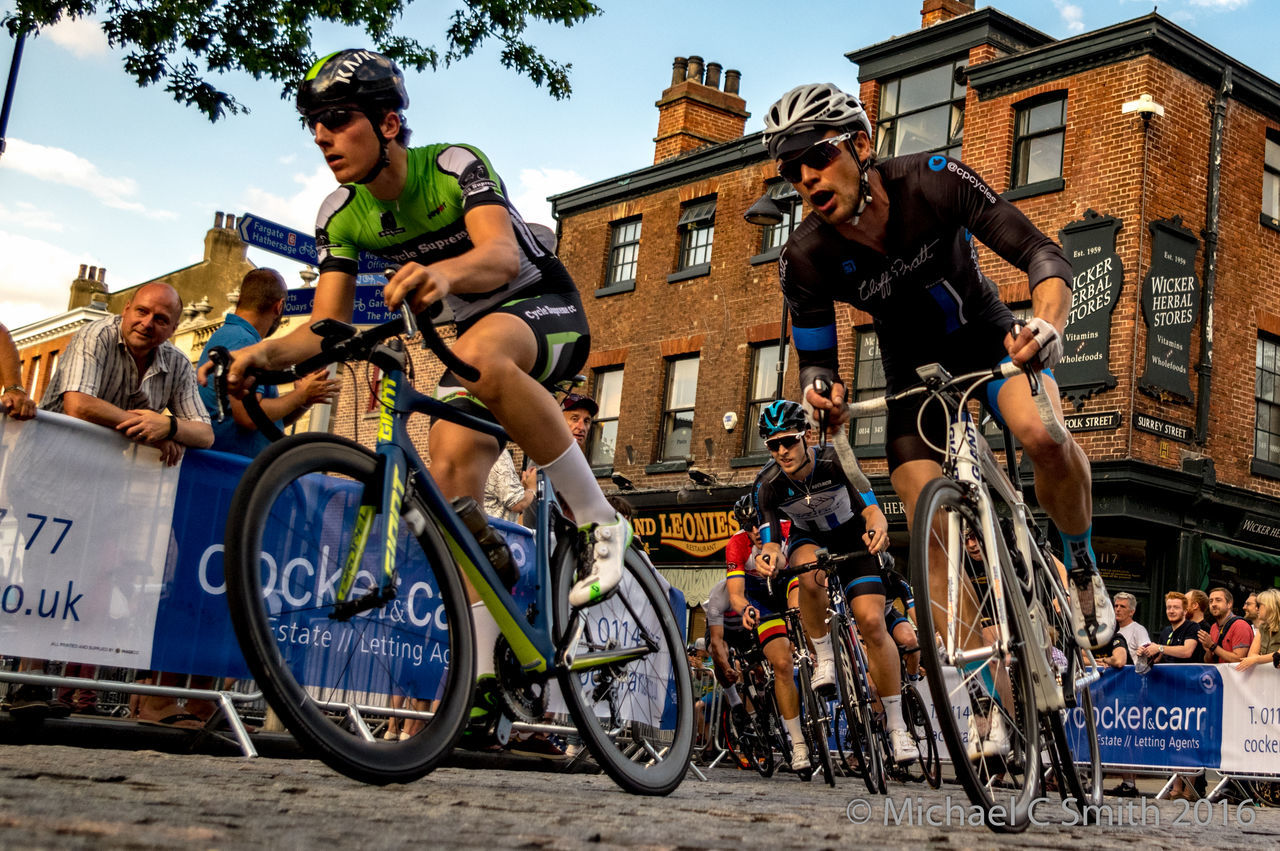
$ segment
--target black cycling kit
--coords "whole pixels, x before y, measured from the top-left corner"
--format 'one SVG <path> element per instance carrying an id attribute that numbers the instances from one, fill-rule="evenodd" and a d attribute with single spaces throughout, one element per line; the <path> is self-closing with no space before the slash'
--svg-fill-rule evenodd
<path id="1" fill-rule="evenodd" d="M 1061 248 L 963 164 L 941 155 L 925 153 L 888 159 L 874 165 L 889 200 L 884 253 L 845 237 L 815 214 L 807 217 L 789 239 L 779 258 L 779 275 L 792 317 L 795 344 L 800 358 L 801 385 L 807 387 L 817 378 L 839 381 L 834 302 L 845 302 L 873 316 L 889 394 L 917 383 L 916 367 L 937 361 L 954 374 L 991 367 L 1006 356 L 1003 339 L 1014 323 L 1013 313 L 1001 300 L 998 287 L 979 270 L 973 237 L 1028 274 L 1032 289 L 1047 278 L 1058 277 L 1070 284 L 1073 272 Z M 918 439 L 915 416 L 918 401 L 891 407 L 886 440 L 891 470 L 906 460 L 936 456 Z"/>

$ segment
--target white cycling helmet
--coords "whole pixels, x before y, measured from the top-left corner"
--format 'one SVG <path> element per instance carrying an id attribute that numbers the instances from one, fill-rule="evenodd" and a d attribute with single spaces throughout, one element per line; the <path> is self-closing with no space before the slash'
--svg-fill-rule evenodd
<path id="1" fill-rule="evenodd" d="M 838 128 L 844 130 L 863 130 L 871 138 L 872 128 L 867 115 L 858 98 L 829 83 L 818 83 L 798 86 L 790 90 L 771 106 L 766 115 L 763 140 L 771 158 L 775 159 L 808 146 L 813 140 L 810 132 L 828 128 Z"/>

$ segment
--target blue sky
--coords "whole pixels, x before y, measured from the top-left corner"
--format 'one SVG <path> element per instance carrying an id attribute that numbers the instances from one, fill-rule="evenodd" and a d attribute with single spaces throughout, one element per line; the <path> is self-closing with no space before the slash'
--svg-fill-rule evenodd
<path id="1" fill-rule="evenodd" d="M 198 261 L 215 211 L 251 212 L 309 233 L 320 202 L 335 185 L 317 150 L 274 84 L 232 74 L 221 80 L 252 112 L 210 124 L 200 113 L 173 102 L 161 88 L 138 89 L 94 24 L 86 21 L 62 24 L 27 42 L 0 168 L 0 320 L 12 329 L 65 310 L 69 283 L 82 263 L 106 267 L 108 288 L 118 290 Z M 418 143 L 465 140 L 486 150 L 527 220 L 552 224 L 545 196 L 652 164 L 657 112 L 653 104 L 670 81 L 673 57 L 696 55 L 742 72 L 741 92 L 751 113 L 746 132 L 757 131 L 769 103 L 793 85 L 823 80 L 855 90 L 857 69 L 843 54 L 919 28 L 919 0 L 881 2 L 716 0 L 599 0 L 605 14 L 573 28 L 533 27 L 529 38 L 557 61 L 572 62 L 573 97 L 559 102 L 498 63 L 495 50 L 485 50 L 444 72 L 410 75 L 408 121 Z M 1261 0 L 1161 0 L 1159 13 L 1274 80 L 1280 80 L 1273 7 Z M 1059 39 L 1152 12 L 1152 0 L 1000 0 L 995 7 Z M 402 22 L 403 30 L 438 45 L 444 17 L 419 0 Z M 364 45 L 358 33 L 323 27 L 314 33 L 317 53 Z M 249 253 L 255 264 L 277 266 L 294 285 L 300 265 L 255 249 Z M 0 74 L 8 68 L 13 42 L 0 32 Z"/>

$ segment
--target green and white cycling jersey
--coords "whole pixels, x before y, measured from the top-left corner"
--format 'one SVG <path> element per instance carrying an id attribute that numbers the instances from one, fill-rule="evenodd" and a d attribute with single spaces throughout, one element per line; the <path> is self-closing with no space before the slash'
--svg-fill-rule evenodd
<path id="1" fill-rule="evenodd" d="M 497 204 L 507 208 L 520 249 L 520 272 L 504 285 L 484 293 L 450 294 L 446 300 L 459 322 L 511 299 L 513 295 L 548 277 L 557 280 L 569 280 L 559 260 L 538 241 L 508 199 L 505 187 L 482 152 L 469 145 L 443 143 L 409 149 L 405 186 L 397 199 L 385 202 L 374 197 L 364 185 L 344 184 L 332 193 L 322 205 L 317 217 L 316 236 L 320 272 L 335 271 L 356 275 L 358 252 L 364 249 L 398 265 L 413 261 L 425 265 L 458 255 L 474 247 L 463 220 L 466 212 L 482 205 Z"/>

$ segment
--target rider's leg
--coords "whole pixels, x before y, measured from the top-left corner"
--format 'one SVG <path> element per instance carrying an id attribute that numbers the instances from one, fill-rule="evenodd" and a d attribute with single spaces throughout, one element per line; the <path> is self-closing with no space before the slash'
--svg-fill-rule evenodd
<path id="1" fill-rule="evenodd" d="M 818 673 L 814 679 L 823 679 L 821 673 L 824 667 L 828 668 L 833 665 L 833 654 L 827 621 L 827 608 L 828 596 L 825 586 L 821 584 L 817 572 L 809 572 L 799 576 L 799 605 L 802 624 L 815 653 L 815 668 Z M 790 565 L 812 564 L 816 559 L 817 546 L 806 543 L 789 550 L 788 561 Z"/>
<path id="2" fill-rule="evenodd" d="M 807 747 L 800 718 L 799 696 L 795 685 L 791 642 L 783 636 L 764 643 L 762 648 L 765 656 L 774 671 L 774 695 L 778 710 L 793 747 L 793 767 L 808 766 Z M 763 632 L 767 621 L 759 626 Z M 781 625 L 781 620 L 774 620 L 775 625 Z M 765 639 L 762 631 L 761 640 Z"/>
<path id="3" fill-rule="evenodd" d="M 849 606 L 863 640 L 868 660 L 869 672 L 886 712 L 886 719 L 889 729 L 906 729 L 901 713 L 901 675 L 896 645 L 888 633 L 884 619 L 885 598 L 883 594 L 863 593 L 849 599 Z"/>
<path id="4" fill-rule="evenodd" d="M 905 663 L 907 674 L 913 677 L 918 673 L 919 669 L 920 652 L 918 648 L 918 637 L 916 631 L 908 621 L 898 621 L 893 630 L 892 635 L 896 644 L 904 650 L 915 647 L 916 651 L 901 654 Z"/>
<path id="5" fill-rule="evenodd" d="M 997 396 L 1000 413 L 1012 432 L 1022 444 L 1034 467 L 1037 499 L 1058 528 L 1063 544 L 1065 565 L 1071 578 L 1072 601 L 1081 611 L 1073 614 L 1079 643 L 1097 647 L 1109 641 L 1115 627 L 1115 618 L 1110 598 L 1098 573 L 1091 542 L 1092 503 L 1090 466 L 1087 456 L 1069 434 L 1063 444 L 1055 444 L 1043 425 L 1030 392 L 1030 383 L 1019 376 L 1003 382 Z M 1059 419 L 1062 415 L 1057 384 L 1051 376 L 1041 373 L 1042 392 L 1050 400 Z"/>

